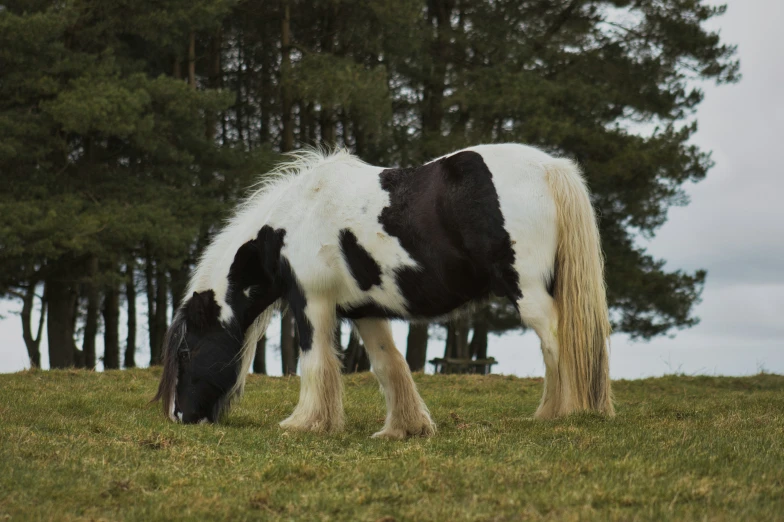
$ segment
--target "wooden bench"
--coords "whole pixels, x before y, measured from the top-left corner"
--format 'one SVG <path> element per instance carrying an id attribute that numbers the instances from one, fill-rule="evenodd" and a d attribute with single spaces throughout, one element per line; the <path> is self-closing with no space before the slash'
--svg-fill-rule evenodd
<path id="1" fill-rule="evenodd" d="M 479 359 L 475 360 L 471 359 L 445 358 L 436 358 L 429 361 L 434 367 L 434 373 L 458 374 L 469 373 L 486 375 L 491 373 L 492 367 L 498 362 L 492 357 L 485 359 Z"/>

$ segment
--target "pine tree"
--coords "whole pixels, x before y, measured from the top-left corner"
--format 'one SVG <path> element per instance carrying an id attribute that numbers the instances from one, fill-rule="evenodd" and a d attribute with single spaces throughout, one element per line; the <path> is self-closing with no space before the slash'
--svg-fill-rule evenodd
<path id="1" fill-rule="evenodd" d="M 190 63 L 191 86 L 169 73 L 192 35 L 210 33 L 228 12 L 226 2 L 168 3 L 113 3 L 84 1 L 63 5 L 53 2 L 24 3 L 8 2 L 0 16 L 0 126 L 3 130 L 0 163 L 6 181 L 0 200 L 0 242 L 2 246 L 0 291 L 10 292 L 42 280 L 46 287 L 50 357 L 53 368 L 78 363 L 83 353 L 75 348 L 74 335 L 80 314 L 81 287 L 94 285 L 107 286 L 111 306 L 107 317 L 115 318 L 114 295 L 118 283 L 120 260 L 149 252 L 156 267 L 157 286 L 164 289 L 168 271 L 190 257 L 200 230 L 215 227 L 247 180 L 254 162 L 230 146 L 222 147 L 206 136 L 205 114 L 216 114 L 231 105 L 232 97 L 220 92 L 196 88 L 196 63 Z M 167 295 L 157 291 L 156 327 L 165 329 Z M 88 300 L 88 337 L 94 336 L 94 293 Z M 94 274 L 90 268 L 96 258 L 103 271 Z"/>
<path id="2" fill-rule="evenodd" d="M 456 0 L 334 0 L 258 2 L 226 0 L 100 1 L 7 0 L 0 11 L 0 170 L 5 178 L 0 197 L 0 293 L 21 299 L 23 328 L 32 365 L 38 357 L 32 310 L 37 299 L 47 314 L 53 365 L 91 364 L 98 304 L 126 283 L 127 262 L 147 270 L 153 363 L 170 308 L 181 300 L 188 272 L 238 196 L 285 151 L 316 143 L 350 148 L 372 164 L 410 166 L 474 143 L 517 141 L 576 159 L 583 166 L 599 212 L 607 266 L 608 292 L 616 330 L 644 339 L 696 324 L 693 309 L 704 283 L 706 272 L 669 271 L 635 242 L 637 235 L 652 236 L 666 219 L 669 207 L 687 203 L 681 185 L 704 178 L 711 165 L 710 155 L 691 144 L 702 81 L 733 82 L 739 78 L 735 51 L 705 26 L 726 9 L 698 0 L 577 0 L 500 2 Z M 473 318 L 469 350 L 475 358 L 486 346 L 487 333 L 517 325 L 511 306 L 496 302 Z M 412 328 L 411 367 L 424 365 L 426 338 Z M 84 323 L 83 351 L 76 348 L 75 334 Z"/>

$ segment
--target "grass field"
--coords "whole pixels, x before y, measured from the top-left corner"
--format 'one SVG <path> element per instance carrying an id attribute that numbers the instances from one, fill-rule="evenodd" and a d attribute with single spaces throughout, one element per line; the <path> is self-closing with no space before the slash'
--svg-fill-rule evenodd
<path id="1" fill-rule="evenodd" d="M 497 376 L 415 376 L 439 428 L 436 437 L 396 442 L 368 438 L 383 424 L 383 400 L 372 374 L 346 376 L 347 431 L 331 436 L 282 432 L 276 425 L 293 409 L 298 393 L 298 378 L 249 377 L 246 395 L 223 425 L 180 426 L 164 420 L 157 405 L 146 405 L 157 385 L 158 369 L 115 372 L 53 371 L 0 375 L 0 520 L 387 520 L 765 520 L 784 519 L 784 377 L 764 374 L 749 378 L 675 377 L 615 382 L 618 416 L 611 420 L 585 414 L 546 423 L 531 418 L 541 391 L 541 381 Z"/>

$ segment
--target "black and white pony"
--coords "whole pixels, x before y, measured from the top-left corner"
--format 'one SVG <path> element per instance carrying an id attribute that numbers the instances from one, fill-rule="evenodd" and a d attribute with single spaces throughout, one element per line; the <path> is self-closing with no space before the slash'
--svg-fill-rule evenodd
<path id="1" fill-rule="evenodd" d="M 301 388 L 298 406 L 280 425 L 287 429 L 327 432 L 343 428 L 341 366 L 333 339 L 337 321 L 350 318 L 359 332 L 386 398 L 387 412 L 385 427 L 373 436 L 392 438 L 434 434 L 435 426 L 417 390 L 405 360 L 392 341 L 389 319 L 430 320 L 456 313 L 493 296 L 507 298 L 518 308 L 522 321 L 539 335 L 546 368 L 544 392 L 536 417 L 551 418 L 586 409 L 613 415 L 608 366 L 607 340 L 610 332 L 599 234 L 586 186 L 576 164 L 524 145 L 504 144 L 471 147 L 415 168 L 393 169 L 371 166 L 343 151 L 328 155 L 313 151 L 297 152 L 294 161 L 279 168 L 259 190 L 246 200 L 204 253 L 190 281 L 188 293 L 167 334 L 164 349 L 164 368 L 157 396 L 169 418 L 187 423 L 216 422 L 232 400 L 240 395 L 257 345 L 275 311 L 286 304 L 295 317 L 300 339 Z"/>

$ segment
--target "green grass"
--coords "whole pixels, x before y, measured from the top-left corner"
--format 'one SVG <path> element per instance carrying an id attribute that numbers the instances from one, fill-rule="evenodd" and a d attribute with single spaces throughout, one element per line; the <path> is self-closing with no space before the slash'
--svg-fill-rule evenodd
<path id="1" fill-rule="evenodd" d="M 0 520 L 167 520 L 390 520 L 734 520 L 784 519 L 784 377 L 765 374 L 747 378 L 674 377 L 615 382 L 618 416 L 611 420 L 584 414 L 557 421 L 536 421 L 531 418 L 541 392 L 540 380 L 489 376 L 415 376 L 440 430 L 434 438 L 394 442 L 368 438 L 383 424 L 383 401 L 374 378 L 369 373 L 345 377 L 347 428 L 342 434 L 326 436 L 283 432 L 276 424 L 290 413 L 298 395 L 298 378 L 249 377 L 246 395 L 223 425 L 180 426 L 164 420 L 157 405 L 146 405 L 157 385 L 158 369 L 99 373 L 76 371 L 29 372 L 0 376 Z"/>

